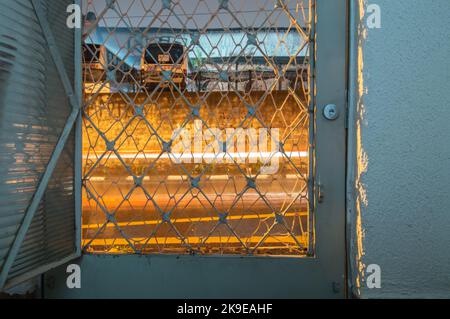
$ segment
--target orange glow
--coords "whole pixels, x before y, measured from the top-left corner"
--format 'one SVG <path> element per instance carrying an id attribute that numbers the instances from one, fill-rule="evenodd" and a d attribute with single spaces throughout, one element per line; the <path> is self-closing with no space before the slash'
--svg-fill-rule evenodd
<path id="1" fill-rule="evenodd" d="M 110 253 L 125 253 L 129 248 L 129 241 L 137 246 L 156 247 L 173 246 L 182 246 L 186 243 L 193 245 L 205 246 L 218 245 L 229 245 L 229 248 L 240 251 L 239 246 L 243 241 L 252 251 L 252 247 L 264 239 L 265 245 L 257 249 L 264 251 L 273 251 L 275 255 L 284 255 L 286 251 L 293 252 L 298 249 L 288 246 L 294 246 L 300 243 L 303 247 L 307 247 L 307 237 L 305 236 L 294 239 L 290 236 L 280 236 L 263 238 L 259 236 L 245 237 L 240 238 L 223 236 L 208 237 L 205 243 L 200 237 L 187 237 L 184 242 L 180 239 L 176 237 L 154 237 L 149 239 L 144 237 L 140 238 L 129 238 L 128 240 L 121 238 L 96 239 L 92 241 L 84 240 L 83 245 L 89 245 L 88 251 L 94 251 L 100 253 L 103 251 Z M 171 252 L 176 252 L 177 248 L 167 248 Z M 213 254 L 215 250 L 210 250 Z M 200 251 L 205 250 L 200 248 Z"/>
<path id="2" fill-rule="evenodd" d="M 173 224 L 180 223 L 193 223 L 204 222 L 219 221 L 219 217 L 212 217 L 208 218 L 191 218 L 177 219 L 172 221 Z M 230 220 L 253 219 L 265 219 L 273 217 L 273 214 L 247 214 L 240 216 L 230 216 L 226 219 Z M 117 223 L 117 226 L 122 227 L 131 226 L 156 225 L 160 224 L 162 220 L 148 220 L 144 221 L 140 221 L 128 222 Z M 307 212 L 302 213 L 289 213 L 284 216 L 286 217 L 293 217 L 308 216 Z M 81 227 L 84 229 L 98 229 L 100 225 L 96 224 L 86 224 Z M 109 223 L 104 227 L 117 227 L 113 224 Z"/>
<path id="3" fill-rule="evenodd" d="M 241 163 L 176 163 L 162 149 L 161 143 L 156 134 L 164 141 L 169 141 L 174 131 L 182 125 L 192 129 L 193 119 L 189 120 L 191 110 L 185 101 L 169 91 L 163 91 L 152 101 L 146 101 L 143 93 L 132 97 L 136 105 L 142 105 L 141 117 L 136 117 L 136 111 L 126 98 L 118 94 L 99 95 L 85 111 L 89 118 L 84 120 L 83 139 L 84 185 L 83 200 L 83 245 L 88 245 L 87 251 L 99 253 L 129 253 L 136 249 L 146 253 L 182 253 L 191 250 L 211 254 L 241 254 L 250 249 L 255 254 L 286 255 L 304 255 L 308 246 L 307 180 L 308 170 L 308 118 L 303 106 L 286 91 L 271 93 L 260 106 L 262 120 L 272 127 L 280 129 L 280 137 L 284 142 L 284 149 L 288 158 L 280 152 L 271 155 L 279 160 L 279 170 L 274 174 L 258 174 L 260 164 L 252 160 L 262 154 L 248 150 L 242 153 L 231 153 L 231 157 L 246 159 Z M 235 94 L 228 92 L 226 100 L 222 98 L 220 92 L 209 92 L 199 113 L 207 126 L 224 130 L 229 127 L 238 128 L 247 114 L 245 103 Z M 193 152 L 179 155 L 191 159 L 215 158 L 213 153 L 199 153 Z M 246 126 L 258 129 L 262 127 L 261 121 L 252 120 Z M 193 105 L 199 103 L 195 94 L 184 93 Z M 247 176 L 255 176 L 254 187 L 248 188 Z M 248 99 L 257 99 L 263 97 L 263 92 L 254 92 Z M 277 109 L 281 104 L 284 117 L 277 117 Z M 288 128 L 283 118 L 288 117 L 293 121 Z M 221 224 L 222 214 L 226 214 L 227 225 Z M 198 185 L 192 185 L 192 178 L 199 176 Z M 114 216 L 112 221 L 108 221 L 108 214 Z M 107 141 L 115 141 L 108 148 Z M 166 213 L 168 220 L 161 220 Z M 276 216 L 283 216 L 279 223 Z"/>

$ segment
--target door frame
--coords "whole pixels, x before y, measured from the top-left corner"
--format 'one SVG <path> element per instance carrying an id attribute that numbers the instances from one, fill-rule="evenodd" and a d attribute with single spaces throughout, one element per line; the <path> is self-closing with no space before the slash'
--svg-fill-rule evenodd
<path id="1" fill-rule="evenodd" d="M 316 17 L 314 77 L 315 81 L 314 108 L 311 115 L 314 119 L 314 183 L 314 256 L 302 258 L 276 257 L 195 256 L 123 255 L 84 255 L 79 261 L 82 277 L 82 288 L 70 290 L 66 286 L 66 266 L 48 272 L 44 278 L 53 285 L 44 285 L 45 296 L 52 298 L 207 298 L 343 298 L 347 297 L 346 264 L 346 123 L 347 96 L 348 0 L 316 0 Z M 329 104 L 336 105 L 340 116 L 331 122 L 323 116 L 324 107 Z"/>

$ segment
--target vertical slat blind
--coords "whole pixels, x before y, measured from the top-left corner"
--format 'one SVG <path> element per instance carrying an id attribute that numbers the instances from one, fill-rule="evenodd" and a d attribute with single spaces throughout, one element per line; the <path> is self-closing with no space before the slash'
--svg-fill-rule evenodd
<path id="1" fill-rule="evenodd" d="M 71 108 L 48 49 L 46 42 L 30 0 L 17 0 L 15 1 L 1 1 L 0 6 L 0 271 L 8 254 L 24 215 L 60 135 Z M 74 135 L 72 134 L 68 141 L 39 208 L 35 215 L 19 252 L 9 273 L 9 279 L 17 278 L 37 268 L 62 259 L 72 254 L 75 250 L 74 167 Z M 74 31 L 66 27 L 66 8 L 72 1 L 48 1 L 41 1 L 47 13 L 47 17 L 72 84 L 74 83 Z"/>

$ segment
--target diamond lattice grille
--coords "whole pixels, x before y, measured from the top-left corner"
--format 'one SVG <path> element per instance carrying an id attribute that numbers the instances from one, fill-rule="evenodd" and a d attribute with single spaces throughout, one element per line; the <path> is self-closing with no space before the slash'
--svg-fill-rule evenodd
<path id="1" fill-rule="evenodd" d="M 302 256 L 310 252 L 313 226 L 308 193 L 311 157 L 310 101 L 311 81 L 310 53 L 313 47 L 311 31 L 312 1 L 296 0 L 256 0 L 252 1 L 228 0 L 116 0 L 86 0 L 82 9 L 85 14 L 83 60 L 84 99 L 83 116 L 83 244 L 85 251 L 99 253 L 174 253 Z"/>

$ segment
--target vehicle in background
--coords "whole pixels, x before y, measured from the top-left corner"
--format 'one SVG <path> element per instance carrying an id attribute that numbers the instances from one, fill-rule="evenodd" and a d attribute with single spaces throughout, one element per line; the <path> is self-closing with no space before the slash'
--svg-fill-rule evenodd
<path id="1" fill-rule="evenodd" d="M 107 93 L 111 93 L 111 86 L 107 79 L 107 70 L 108 62 L 107 49 L 103 45 L 91 44 L 83 44 L 83 75 L 84 91 L 86 94 Z"/>
<path id="2" fill-rule="evenodd" d="M 148 45 L 142 54 L 141 61 L 141 78 L 143 86 L 149 88 L 154 88 L 158 86 L 161 88 L 169 87 L 174 84 L 180 88 L 180 90 L 184 90 L 186 86 L 188 66 L 188 60 L 185 53 L 185 48 L 182 44 L 174 43 L 153 43 Z M 168 72 L 170 79 L 164 75 L 164 72 Z"/>
<path id="3" fill-rule="evenodd" d="M 83 44 L 83 72 L 84 90 L 86 94 L 108 93 L 125 92 L 137 92 L 138 83 L 138 71 L 105 47 L 106 46 L 95 44 Z"/>

